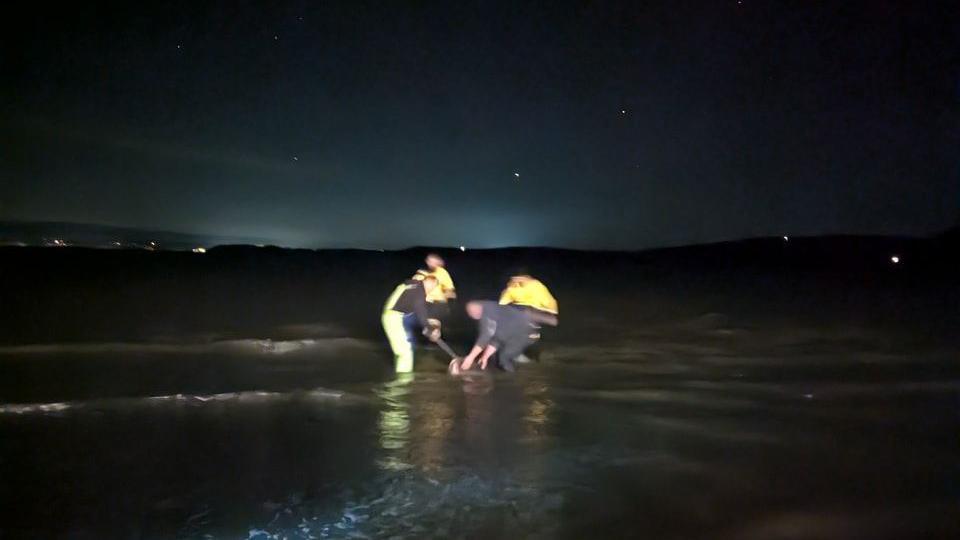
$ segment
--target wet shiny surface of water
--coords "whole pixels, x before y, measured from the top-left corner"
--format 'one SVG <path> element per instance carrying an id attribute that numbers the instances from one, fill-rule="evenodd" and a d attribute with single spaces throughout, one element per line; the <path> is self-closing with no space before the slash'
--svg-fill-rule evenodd
<path id="1" fill-rule="evenodd" d="M 307 344 L 264 347 L 245 342 L 198 349 L 124 348 L 9 350 L 0 355 L 5 373 L 38 382 L 28 392 L 8 384 L 0 411 L 0 465 L 3 538 L 684 538 L 950 538 L 960 534 L 960 443 L 960 372 L 953 351 L 935 348 L 882 348 L 821 333 L 792 331 L 792 339 L 713 327 L 680 334 L 619 337 L 601 342 L 548 343 L 539 362 L 523 365 L 520 373 L 447 377 L 436 351 L 420 355 L 416 374 L 395 376 L 386 369 L 378 343 Z"/>

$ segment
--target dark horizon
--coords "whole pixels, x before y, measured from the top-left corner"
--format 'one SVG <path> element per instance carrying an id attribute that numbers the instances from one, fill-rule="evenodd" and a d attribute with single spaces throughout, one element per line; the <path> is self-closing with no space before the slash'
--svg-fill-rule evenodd
<path id="1" fill-rule="evenodd" d="M 960 229 L 960 224 L 926 235 L 895 235 L 844 233 L 831 233 L 819 235 L 772 235 L 722 239 L 702 243 L 658 245 L 634 249 L 626 248 L 585 248 L 544 245 L 513 245 L 478 247 L 447 245 L 412 245 L 387 248 L 375 246 L 347 245 L 319 246 L 294 246 L 271 242 L 267 239 L 226 237 L 204 233 L 127 227 L 93 223 L 8 221 L 0 221 L 0 248 L 5 242 L 59 238 L 70 243 L 68 247 L 99 247 L 89 239 L 97 235 L 99 240 L 147 241 L 151 239 L 161 239 L 158 249 L 180 250 L 201 247 L 209 249 L 220 247 L 267 247 L 296 250 L 350 250 L 399 252 L 419 250 L 459 251 L 494 250 L 545 250 L 608 253 L 635 253 L 784 239 L 788 242 L 841 239 L 929 240 L 955 233 Z M 82 232 L 71 234 L 67 229 L 71 227 L 86 229 Z"/>
<path id="2" fill-rule="evenodd" d="M 769 236 L 843 234 L 928 236 L 956 224 L 960 211 L 960 40 L 956 10 L 946 5 L 862 2 L 776 4 L 736 0 L 711 4 L 674 2 L 624 6 L 557 2 L 539 6 L 493 3 L 456 5 L 286 2 L 269 6 L 176 2 L 160 6 L 66 6 L 52 18 L 41 4 L 29 6 L 8 18 L 7 84 L 0 88 L 0 220 L 80 222 L 236 237 L 253 237 L 289 247 L 362 246 L 387 249 L 416 245 L 486 247 L 539 245 L 583 249 L 643 249 Z"/>

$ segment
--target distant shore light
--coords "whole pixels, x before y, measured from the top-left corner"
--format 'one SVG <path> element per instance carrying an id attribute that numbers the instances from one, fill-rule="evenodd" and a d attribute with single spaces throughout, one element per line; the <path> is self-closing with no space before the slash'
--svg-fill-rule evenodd
<path id="1" fill-rule="evenodd" d="M 890 257 L 890 261 L 894 264 L 899 264 L 900 260 L 900 257 L 896 255 L 894 255 Z"/>
<path id="2" fill-rule="evenodd" d="M 197 247 L 192 249 L 192 252 L 203 254 L 201 253 L 206 253 L 206 249 L 203 247 Z"/>
<path id="3" fill-rule="evenodd" d="M 785 235 L 782 237 L 785 242 L 788 241 L 789 241 L 789 236 Z"/>
<path id="4" fill-rule="evenodd" d="M 462 246 L 462 244 L 459 248 L 461 252 L 465 252 L 466 250 L 465 246 Z"/>

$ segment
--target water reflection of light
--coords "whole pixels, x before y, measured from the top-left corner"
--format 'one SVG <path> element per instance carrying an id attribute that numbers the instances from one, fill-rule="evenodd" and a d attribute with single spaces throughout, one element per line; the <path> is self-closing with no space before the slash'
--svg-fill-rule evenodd
<path id="1" fill-rule="evenodd" d="M 382 469 L 390 471 L 406 470 L 415 467 L 422 469 L 436 469 L 442 467 L 445 461 L 446 444 L 455 422 L 455 413 L 451 404 L 436 394 L 429 394 L 430 388 L 413 388 L 414 374 L 399 374 L 396 380 L 385 384 L 376 392 L 383 402 L 378 424 L 379 445 L 383 452 L 383 456 L 378 463 Z"/>
<path id="2" fill-rule="evenodd" d="M 543 383 L 530 385 L 525 392 L 529 400 L 529 402 L 526 413 L 524 417 L 525 430 L 527 439 L 532 442 L 541 442 L 546 439 L 546 428 L 550 419 L 550 412 L 553 407 L 553 402 L 546 395 L 549 387 Z"/>
<path id="3" fill-rule="evenodd" d="M 536 426 L 542 426 L 547 424 L 549 411 L 552 406 L 552 402 L 548 400 L 533 399 L 530 403 L 527 414 L 524 418 L 527 422 Z"/>
<path id="4" fill-rule="evenodd" d="M 444 450 L 445 444 L 454 424 L 454 413 L 452 408 L 446 401 L 433 400 L 425 402 L 422 406 L 423 416 L 419 418 L 413 429 L 415 438 L 419 443 L 416 453 L 415 458 L 421 468 L 432 469 L 441 467 L 444 461 Z"/>
<path id="5" fill-rule="evenodd" d="M 378 424 L 380 447 L 388 453 L 379 463 L 382 469 L 395 471 L 408 469 L 413 466 L 408 462 L 408 454 L 407 447 L 409 443 L 410 419 L 408 397 L 410 393 L 410 384 L 414 378 L 414 374 L 410 373 L 397 374 L 396 380 L 384 384 L 382 388 L 377 393 L 384 401 Z"/>

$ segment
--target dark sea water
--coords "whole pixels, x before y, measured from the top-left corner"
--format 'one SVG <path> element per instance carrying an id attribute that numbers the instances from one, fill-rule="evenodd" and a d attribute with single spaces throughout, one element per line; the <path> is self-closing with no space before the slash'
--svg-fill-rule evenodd
<path id="1" fill-rule="evenodd" d="M 546 335 L 538 360 L 517 373 L 447 377 L 443 353 L 425 348 L 418 353 L 416 374 L 400 376 L 390 373 L 388 353 L 380 339 L 334 337 L 279 341 L 243 339 L 210 343 L 100 344 L 9 346 L 0 350 L 0 538 L 117 538 L 426 538 L 881 539 L 960 538 L 960 365 L 952 342 L 917 337 L 913 332 L 845 323 L 810 325 L 757 318 L 752 324 L 720 312 L 635 319 L 625 310 L 614 316 L 583 317 Z M 464 350 L 468 334 L 452 341 Z"/>
<path id="2" fill-rule="evenodd" d="M 422 262 L 423 252 L 339 252 L 245 248 L 215 249 L 202 253 L 0 248 L 0 539 L 534 538 L 761 539 L 875 539 L 960 538 L 960 245 L 938 240 L 836 238 L 768 240 L 642 253 L 594 253 L 547 250 L 445 251 L 461 300 L 496 297 L 507 277 L 522 263 L 549 285 L 561 304 L 560 327 L 547 330 L 533 361 L 517 373 L 448 377 L 444 353 L 423 345 L 412 376 L 396 377 L 379 323 L 380 308 L 392 288 Z M 474 330 L 457 305 L 443 332 L 453 348 L 466 351 Z"/>

